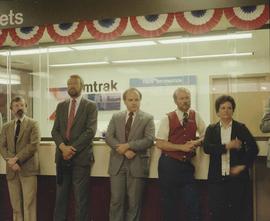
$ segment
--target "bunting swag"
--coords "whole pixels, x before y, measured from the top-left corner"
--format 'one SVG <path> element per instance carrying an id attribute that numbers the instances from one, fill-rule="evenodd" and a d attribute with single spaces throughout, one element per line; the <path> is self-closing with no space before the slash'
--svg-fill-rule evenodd
<path id="1" fill-rule="evenodd" d="M 166 32 L 170 27 L 172 25 L 174 18 L 174 14 L 172 13 L 168 13 L 170 14 L 151 15 L 143 16 L 131 16 L 130 19 L 131 24 L 134 30 L 140 35 L 144 37 L 154 37 L 159 36 Z"/>
<path id="2" fill-rule="evenodd" d="M 255 29 L 259 28 L 263 25 L 268 22 L 269 18 L 269 5 L 260 5 L 258 6 L 250 6 L 240 7 L 228 8 L 224 9 L 224 12 L 227 19 L 232 25 L 240 29 L 248 30 L 251 29 Z"/>
<path id="3" fill-rule="evenodd" d="M 5 41 L 8 34 L 8 30 L 2 29 L 4 30 L 0 30 L 0 46 L 2 46 L 2 45 Z"/>
<path id="4" fill-rule="evenodd" d="M 85 25 L 85 23 L 83 22 L 76 22 L 72 23 L 65 23 L 52 25 L 48 25 L 47 28 L 48 33 L 53 40 L 58 43 L 62 44 L 71 43 L 77 40 L 81 35 L 84 29 Z"/>
<path id="5" fill-rule="evenodd" d="M 24 47 L 30 46 L 35 44 L 42 38 L 45 28 L 44 26 L 36 26 L 32 27 L 25 27 L 21 28 L 9 29 L 9 33 L 12 39 L 16 44 L 16 45 Z"/>
<path id="6" fill-rule="evenodd" d="M 193 34 L 200 34 L 208 32 L 214 28 L 219 22 L 221 18 L 223 13 L 222 9 L 212 9 L 210 10 L 200 10 L 188 12 L 184 12 L 176 13 L 175 14 L 176 19 L 179 25 L 186 31 Z"/>
<path id="7" fill-rule="evenodd" d="M 95 39 L 102 41 L 106 41 L 115 39 L 120 36 L 124 31 L 126 28 L 128 22 L 128 18 L 126 17 L 122 17 L 124 18 L 108 19 L 96 20 L 92 21 L 88 21 L 86 25 L 89 32 Z"/>
<path id="8" fill-rule="evenodd" d="M 248 30 L 256 29 L 261 27 L 269 22 L 269 4 L 262 5 L 239 7 L 220 9 L 200 10 L 188 12 L 181 12 L 156 15 L 138 16 L 129 16 L 130 24 L 128 28 L 132 28 L 139 35 L 146 37 L 157 37 L 167 32 L 175 20 L 184 31 L 194 34 L 202 34 L 211 31 L 219 23 L 221 19 L 227 19 L 231 25 L 239 29 Z M 47 32 L 52 40 L 60 44 L 68 44 L 73 42 L 80 38 L 86 25 L 88 31 L 95 40 L 102 41 L 107 41 L 115 39 L 121 36 L 126 29 L 128 24 L 128 17 L 121 18 L 107 19 L 69 23 L 56 24 L 52 25 L 47 25 Z M 43 35 L 45 28 L 44 26 L 33 26 L 35 27 L 30 27 L 7 29 L 0 30 L 0 47 L 4 44 L 7 38 L 8 34 L 15 44 L 19 46 L 25 47 L 33 45 L 39 42 Z"/>

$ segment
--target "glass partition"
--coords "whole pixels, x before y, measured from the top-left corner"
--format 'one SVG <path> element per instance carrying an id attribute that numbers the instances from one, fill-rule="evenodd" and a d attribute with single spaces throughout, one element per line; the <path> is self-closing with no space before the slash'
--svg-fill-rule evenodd
<path id="1" fill-rule="evenodd" d="M 97 137 L 101 137 L 106 129 L 109 121 L 114 112 L 125 109 L 122 99 L 122 92 L 129 87 L 137 87 L 143 94 L 141 109 L 154 115 L 156 124 L 168 112 L 176 108 L 171 95 L 175 89 L 180 86 L 188 87 L 191 91 L 192 97 L 192 107 L 198 110 L 207 124 L 216 120 L 213 103 L 216 97 L 222 93 L 232 94 L 236 100 L 237 106 L 235 118 L 246 123 L 255 136 L 263 136 L 258 128 L 264 108 L 270 95 L 270 80 L 269 29 L 234 32 L 230 31 L 222 32 L 217 31 L 201 36 L 189 36 L 177 33 L 158 38 L 149 38 L 139 39 L 128 37 L 109 42 L 82 42 L 70 45 L 52 45 L 46 47 L 42 45 L 36 48 L 26 49 L 10 49 L 5 53 L 0 50 L 0 66 L 1 76 L 8 81 L 0 81 L 1 100 L 1 112 L 5 122 L 8 117 L 8 104 L 11 97 L 18 94 L 26 97 L 28 104 L 28 114 L 40 122 L 42 137 L 51 137 L 50 132 L 53 124 L 54 114 L 57 103 L 67 98 L 66 87 L 66 81 L 71 74 L 78 74 L 82 76 L 85 82 L 84 96 L 96 101 L 99 109 Z"/>

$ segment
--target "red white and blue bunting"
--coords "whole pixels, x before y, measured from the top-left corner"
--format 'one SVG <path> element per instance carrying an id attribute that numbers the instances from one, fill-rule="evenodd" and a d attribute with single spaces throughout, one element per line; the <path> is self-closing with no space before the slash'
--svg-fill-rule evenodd
<path id="1" fill-rule="evenodd" d="M 12 39 L 16 44 L 16 45 L 24 47 L 30 46 L 35 44 L 42 38 L 45 28 L 44 26 L 36 26 L 32 27 L 25 27 L 21 28 L 9 29 L 9 33 Z"/>
<path id="2" fill-rule="evenodd" d="M 4 43 L 6 39 L 8 34 L 8 30 L 4 29 L 2 30 L 0 30 L 0 46 Z"/>
<path id="3" fill-rule="evenodd" d="M 172 13 L 168 13 L 170 14 L 151 15 L 143 16 L 131 16 L 130 19 L 131 24 L 134 30 L 140 35 L 144 37 L 154 37 L 159 36 L 166 32 L 170 27 L 172 25 L 174 18 L 174 14 Z"/>
<path id="4" fill-rule="evenodd" d="M 176 19 L 179 25 L 186 31 L 193 34 L 200 34 L 208 32 L 214 28 L 219 22 L 221 18 L 223 13 L 222 9 L 211 9 L 209 10 L 200 10 L 188 12 L 184 12 L 176 13 L 175 14 Z"/>
<path id="5" fill-rule="evenodd" d="M 81 35 L 84 29 L 85 25 L 85 23 L 83 22 L 76 22 L 72 23 L 64 23 L 60 24 L 48 25 L 47 28 L 48 33 L 53 40 L 58 43 L 62 44 L 71 43 L 77 40 Z"/>
<path id="6" fill-rule="evenodd" d="M 250 6 L 240 7 L 228 8 L 224 9 L 224 12 L 227 19 L 232 25 L 240 29 L 248 30 L 251 29 L 255 29 L 259 28 L 265 24 L 269 19 L 269 5 L 260 5 L 256 6 Z"/>
<path id="7" fill-rule="evenodd" d="M 128 20 L 127 16 L 122 18 L 108 19 L 96 20 L 92 21 L 88 21 L 86 25 L 88 30 L 93 37 L 98 40 L 103 41 L 112 40 L 122 35 L 122 34 L 126 28 Z"/>
<path id="8" fill-rule="evenodd" d="M 135 32 L 144 37 L 157 37 L 167 32 L 173 23 L 175 18 L 180 27 L 185 31 L 194 34 L 201 34 L 211 31 L 220 21 L 224 11 L 225 17 L 232 25 L 240 29 L 249 30 L 256 29 L 261 27 L 269 22 L 269 4 L 263 5 L 239 7 L 220 9 L 200 10 L 188 12 L 171 13 L 167 14 L 140 16 L 129 16 L 131 26 Z M 88 31 L 96 40 L 103 41 L 113 40 L 121 36 L 126 29 L 128 24 L 128 17 L 121 18 L 107 19 L 80 22 L 56 24 L 47 26 L 47 31 L 52 40 L 58 43 L 63 44 L 71 43 L 80 38 L 86 25 Z M 36 26 L 32 27 L 5 29 L 0 30 L 0 47 L 5 44 L 8 34 L 16 45 L 24 47 L 31 46 L 38 43 L 43 36 L 45 28 L 44 26 Z"/>

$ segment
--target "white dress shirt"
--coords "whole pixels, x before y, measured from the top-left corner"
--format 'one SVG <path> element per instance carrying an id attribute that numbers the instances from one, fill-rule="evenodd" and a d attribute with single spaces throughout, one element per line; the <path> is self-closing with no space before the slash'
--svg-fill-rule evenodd
<path id="1" fill-rule="evenodd" d="M 232 122 L 232 120 L 226 128 L 224 126 L 220 121 L 220 125 L 221 131 L 220 129 L 221 142 L 222 144 L 226 144 L 230 142 L 231 140 Z M 229 150 L 224 154 L 222 154 L 222 160 L 221 158 L 222 164 L 222 176 L 226 176 L 230 174 L 230 152 Z"/>

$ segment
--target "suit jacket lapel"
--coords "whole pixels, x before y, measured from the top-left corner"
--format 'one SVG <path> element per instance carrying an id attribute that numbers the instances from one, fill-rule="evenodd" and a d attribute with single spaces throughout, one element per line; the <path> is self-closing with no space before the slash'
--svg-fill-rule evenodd
<path id="1" fill-rule="evenodd" d="M 67 128 L 68 117 L 69 113 L 69 106 L 70 100 L 66 100 L 66 102 L 64 102 L 64 108 L 63 106 L 64 109 L 63 114 L 64 120 L 65 128 Z"/>
<path id="2" fill-rule="evenodd" d="M 11 140 L 11 147 L 15 147 L 14 141 L 15 131 L 15 120 L 12 120 L 9 127 L 8 132 L 7 138 Z"/>
<path id="3" fill-rule="evenodd" d="M 125 141 L 125 129 L 126 121 L 127 111 L 123 111 L 120 116 L 118 120 L 119 120 L 119 127 L 120 133 L 118 133 L 122 135 L 122 140 Z"/>
<path id="4" fill-rule="evenodd" d="M 221 133 L 220 122 L 218 122 L 215 127 L 216 135 L 218 139 L 218 143 L 222 144 L 221 143 Z"/>
<path id="5" fill-rule="evenodd" d="M 237 137 L 236 126 L 235 121 L 232 121 L 232 127 L 231 136 L 231 140 L 235 139 Z"/>

